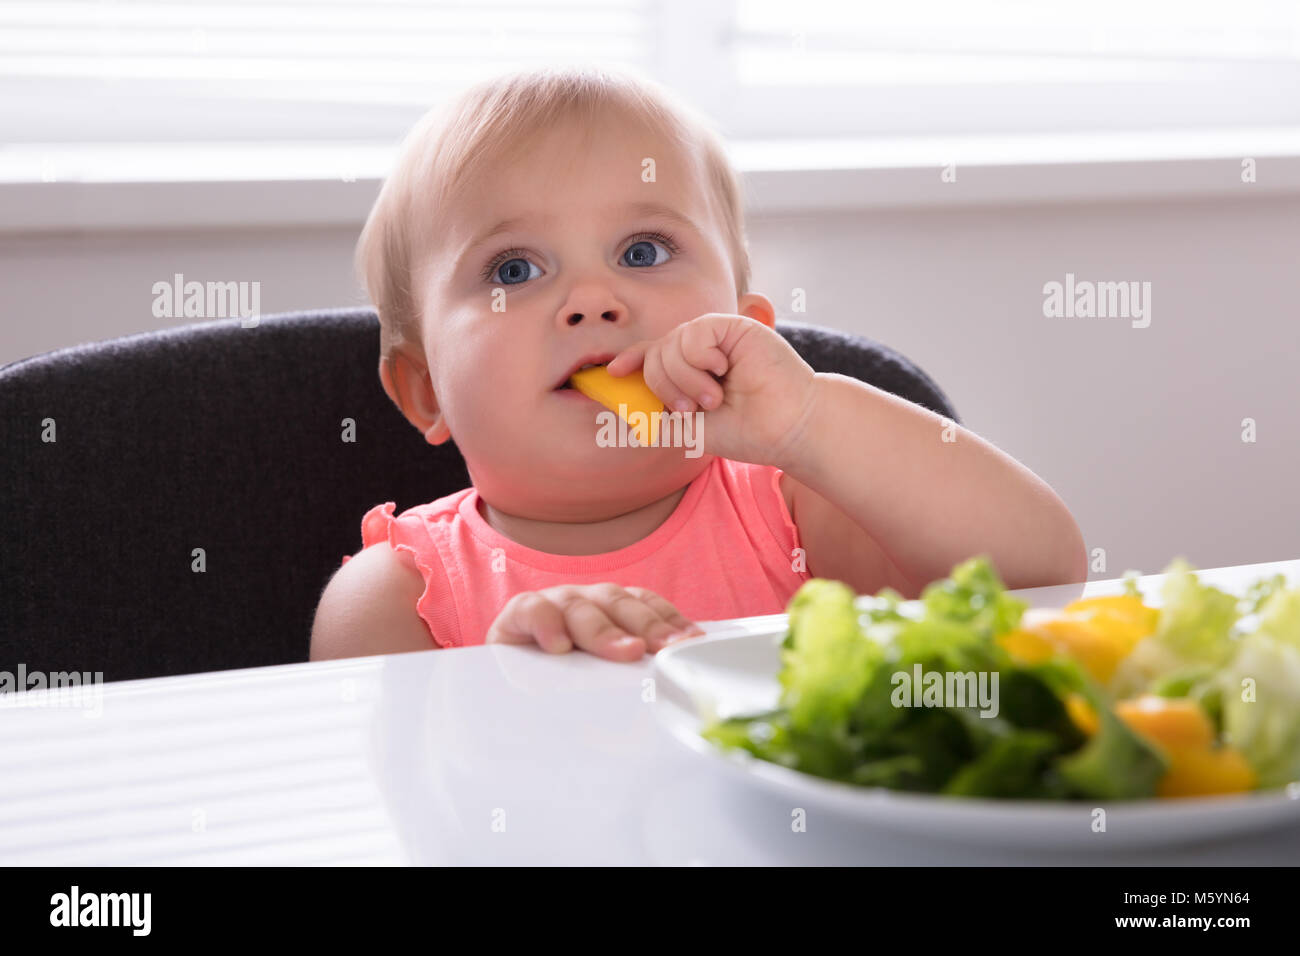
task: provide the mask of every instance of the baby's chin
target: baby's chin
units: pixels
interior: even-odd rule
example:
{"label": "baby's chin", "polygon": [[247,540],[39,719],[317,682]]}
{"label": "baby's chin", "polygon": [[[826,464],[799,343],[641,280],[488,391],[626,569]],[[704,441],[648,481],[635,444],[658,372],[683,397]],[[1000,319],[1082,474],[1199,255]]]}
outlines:
{"label": "baby's chin", "polygon": [[503,512],[536,520],[571,523],[597,523],[649,507],[690,485],[688,481],[670,482],[660,486],[649,484],[632,486],[625,484],[614,485],[597,482],[586,488],[571,486],[552,489],[536,486],[525,489],[507,487],[499,489],[494,493],[482,487],[478,489],[481,497]]}
{"label": "baby's chin", "polygon": [[563,447],[542,449],[533,460],[517,460],[508,464],[481,462],[470,469],[476,486],[490,498],[489,490],[495,492],[496,499],[512,499],[534,505],[580,508],[593,504],[599,511],[611,504],[634,506],[644,505],[667,495],[688,484],[703,471],[711,459],[707,456],[687,457],[681,447],[599,447],[588,441],[567,441]]}
{"label": "baby's chin", "polygon": [[531,464],[529,471],[539,475],[544,474],[561,487],[587,490],[606,488],[615,483],[629,487],[670,484],[677,480],[686,480],[703,469],[708,459],[701,454],[686,455],[688,450],[680,447],[656,446],[641,447],[630,444],[598,445],[595,441],[579,439],[547,451]]}

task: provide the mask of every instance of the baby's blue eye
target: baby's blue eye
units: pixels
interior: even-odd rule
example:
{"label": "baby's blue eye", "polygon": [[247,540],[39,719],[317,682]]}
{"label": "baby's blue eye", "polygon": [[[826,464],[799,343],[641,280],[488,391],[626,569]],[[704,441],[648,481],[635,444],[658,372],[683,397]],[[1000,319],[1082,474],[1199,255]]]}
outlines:
{"label": "baby's blue eye", "polygon": [[659,243],[648,240],[641,240],[631,245],[624,254],[626,264],[633,266],[647,266],[660,264],[671,258],[671,254]]}
{"label": "baby's blue eye", "polygon": [[502,263],[495,271],[495,277],[503,284],[517,284],[523,282],[532,277],[530,270],[533,266],[528,260],[521,258],[512,258]]}

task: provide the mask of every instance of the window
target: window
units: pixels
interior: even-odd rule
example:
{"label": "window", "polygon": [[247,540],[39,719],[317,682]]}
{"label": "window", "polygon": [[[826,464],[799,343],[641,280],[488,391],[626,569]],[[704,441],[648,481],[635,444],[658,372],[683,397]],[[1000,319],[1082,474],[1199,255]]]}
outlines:
{"label": "window", "polygon": [[605,0],[439,2],[435,0],[0,0],[0,125],[7,141],[393,140],[433,103],[469,82],[510,69],[564,62],[622,63],[655,76],[713,117],[728,137],[771,138],[1300,124],[1300,5],[1288,0],[1094,0],[1084,2],[913,0],[903,3],[850,3],[821,0]]}
{"label": "window", "polygon": [[429,106],[464,84],[510,69],[570,60],[602,59],[645,69],[654,44],[654,4],[640,0],[585,0],[452,3],[433,0],[35,0],[25,2],[0,1],[0,118],[9,140],[45,142],[76,141],[391,139],[401,135]]}
{"label": "window", "polygon": [[731,58],[730,123],[743,135],[942,134],[1300,124],[1300,5],[1291,0],[1088,0],[1084,2],[916,0],[900,3],[847,4],[817,0],[737,0],[725,47]]}

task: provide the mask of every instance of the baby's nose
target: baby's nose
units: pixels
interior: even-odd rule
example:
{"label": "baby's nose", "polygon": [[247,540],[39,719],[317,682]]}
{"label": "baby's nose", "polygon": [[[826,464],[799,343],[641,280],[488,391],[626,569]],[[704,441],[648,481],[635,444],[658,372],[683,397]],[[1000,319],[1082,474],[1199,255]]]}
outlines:
{"label": "baby's nose", "polygon": [[[567,321],[570,326],[576,325],[584,320],[584,313],[578,312],[574,312],[568,316]],[[599,314],[601,318],[612,321],[617,320],[618,316],[617,310],[607,310]]]}

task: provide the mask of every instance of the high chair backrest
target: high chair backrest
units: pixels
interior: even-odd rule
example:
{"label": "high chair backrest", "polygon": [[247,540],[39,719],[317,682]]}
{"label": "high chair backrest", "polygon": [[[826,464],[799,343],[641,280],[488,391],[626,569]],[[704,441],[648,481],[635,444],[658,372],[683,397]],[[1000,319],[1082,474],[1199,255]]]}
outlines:
{"label": "high chair backrest", "polygon": [[[253,329],[232,318],[47,352],[0,369],[0,670],[101,672],[108,681],[305,661],[316,602],[342,557],[360,548],[360,518],[372,505],[392,499],[400,511],[468,487],[468,475],[455,444],[431,447],[390,402],[377,380],[379,325],[371,309],[337,309],[264,316]],[[816,370],[850,375],[957,420],[945,395],[921,370],[893,350],[860,337],[794,322],[778,321],[777,328]]]}

